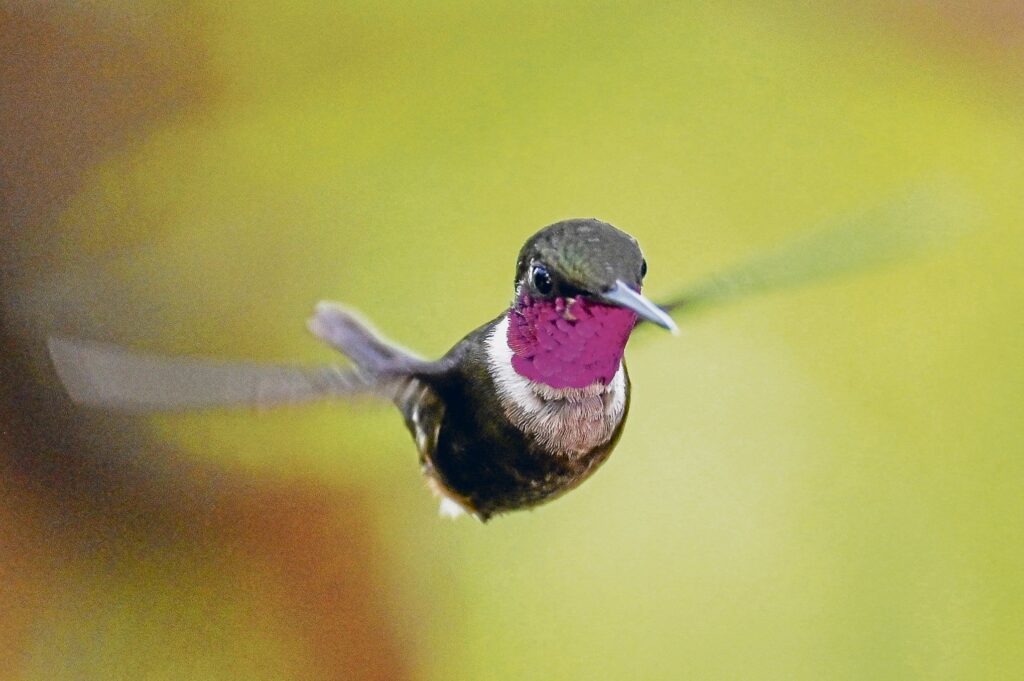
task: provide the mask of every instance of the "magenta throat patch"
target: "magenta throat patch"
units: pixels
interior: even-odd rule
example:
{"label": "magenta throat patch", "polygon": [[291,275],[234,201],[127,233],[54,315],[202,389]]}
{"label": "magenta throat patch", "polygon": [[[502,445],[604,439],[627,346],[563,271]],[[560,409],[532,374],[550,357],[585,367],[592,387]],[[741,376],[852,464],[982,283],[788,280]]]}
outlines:
{"label": "magenta throat patch", "polygon": [[564,297],[553,300],[535,300],[524,294],[510,312],[507,341],[513,353],[512,364],[515,371],[530,380],[556,388],[583,388],[597,382],[607,385],[618,370],[628,338],[637,321],[637,315],[630,310],[577,297],[569,305]]}

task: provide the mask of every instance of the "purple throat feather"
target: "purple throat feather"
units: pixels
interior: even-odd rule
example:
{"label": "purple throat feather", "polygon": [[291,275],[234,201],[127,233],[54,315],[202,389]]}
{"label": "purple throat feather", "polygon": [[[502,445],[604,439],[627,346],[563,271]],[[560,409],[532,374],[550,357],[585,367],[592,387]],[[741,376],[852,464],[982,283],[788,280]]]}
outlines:
{"label": "purple throat feather", "polygon": [[583,388],[597,383],[608,385],[619,369],[625,346],[637,321],[637,315],[630,310],[589,300],[581,296],[570,299],[559,297],[552,300],[537,299],[523,293],[510,311],[507,338],[508,346],[513,352],[512,365],[516,373],[530,380],[556,389]]}

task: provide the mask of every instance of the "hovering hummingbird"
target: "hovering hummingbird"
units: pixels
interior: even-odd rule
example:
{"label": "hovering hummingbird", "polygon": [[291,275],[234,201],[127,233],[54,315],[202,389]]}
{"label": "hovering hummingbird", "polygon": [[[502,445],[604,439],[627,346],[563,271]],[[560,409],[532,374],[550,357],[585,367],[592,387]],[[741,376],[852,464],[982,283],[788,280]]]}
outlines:
{"label": "hovering hummingbird", "polygon": [[292,402],[308,399],[373,395],[391,400],[400,411],[418,449],[420,465],[429,485],[440,498],[442,515],[469,513],[484,521],[497,514],[537,506],[576,488],[606,461],[620,438],[629,408],[631,387],[624,357],[625,347],[636,325],[646,322],[679,333],[671,314],[742,295],[803,282],[893,260],[920,248],[929,232],[912,234],[905,225],[920,225],[919,212],[885,210],[810,236],[685,290],[658,306],[641,293],[648,265],[635,238],[598,219],[570,219],[547,226],[528,239],[517,257],[512,301],[497,317],[469,333],[437,361],[427,361],[383,338],[349,308],[333,303],[319,303],[307,326],[314,335],[347,357],[352,365],[308,368],[147,355],[105,344],[58,337],[48,339],[53,363],[70,396],[81,404],[116,410],[153,411]]}

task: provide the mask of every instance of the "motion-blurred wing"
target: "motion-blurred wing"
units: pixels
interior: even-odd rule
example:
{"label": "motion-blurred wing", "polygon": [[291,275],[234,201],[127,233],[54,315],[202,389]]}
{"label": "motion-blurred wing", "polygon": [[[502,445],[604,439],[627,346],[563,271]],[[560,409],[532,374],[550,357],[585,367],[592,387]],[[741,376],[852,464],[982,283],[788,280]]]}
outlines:
{"label": "motion-blurred wing", "polygon": [[682,290],[661,305],[674,316],[751,295],[810,283],[863,271],[906,260],[952,242],[953,238],[966,232],[975,219],[961,193],[935,190],[919,190],[903,198],[803,235]]}
{"label": "motion-blurred wing", "polygon": [[169,411],[217,407],[250,406],[262,407],[327,398],[367,395],[384,396],[393,386],[375,381],[353,370],[330,366],[308,368],[179,357],[166,357],[134,352],[112,345],[68,338],[50,337],[48,344],[53,363],[60,378],[72,399],[80,404],[122,411]]}

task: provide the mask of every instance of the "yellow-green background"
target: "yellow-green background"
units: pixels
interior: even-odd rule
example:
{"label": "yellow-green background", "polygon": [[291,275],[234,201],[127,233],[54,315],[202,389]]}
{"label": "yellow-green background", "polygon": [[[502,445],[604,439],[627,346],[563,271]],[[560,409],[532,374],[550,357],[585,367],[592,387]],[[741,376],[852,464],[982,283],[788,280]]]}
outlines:
{"label": "yellow-green background", "polygon": [[[0,675],[5,679],[1020,679],[1024,673],[1024,47],[1024,15],[1011,0],[956,4],[923,1],[907,3],[488,3],[376,2],[7,4],[0,6],[4,359],[13,376],[5,389],[0,524]],[[334,359],[303,330],[315,301],[336,298],[363,310],[390,336],[432,357],[508,303],[516,250],[535,229],[566,216],[600,216],[637,236],[651,266],[645,290],[655,297],[816,224],[933,177],[975,198],[983,217],[979,228],[943,253],[881,272],[749,301],[687,320],[680,338],[644,333],[627,350],[635,390],[630,421],[615,455],[592,481],[550,506],[481,524],[440,520],[419,476],[413,444],[395,412],[367,403],[131,420],[75,410],[57,398],[40,342],[47,332],[69,332],[157,351],[317,363]]]}

